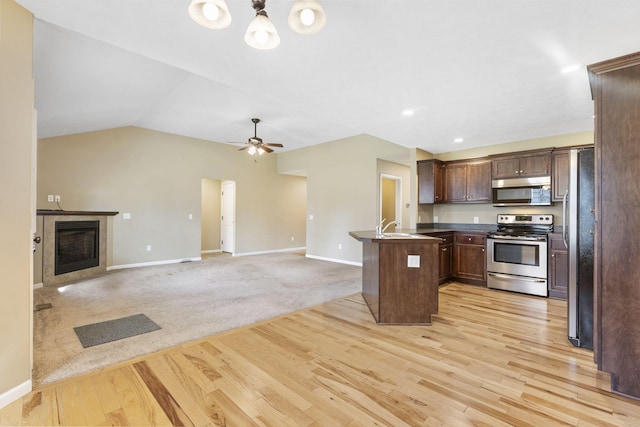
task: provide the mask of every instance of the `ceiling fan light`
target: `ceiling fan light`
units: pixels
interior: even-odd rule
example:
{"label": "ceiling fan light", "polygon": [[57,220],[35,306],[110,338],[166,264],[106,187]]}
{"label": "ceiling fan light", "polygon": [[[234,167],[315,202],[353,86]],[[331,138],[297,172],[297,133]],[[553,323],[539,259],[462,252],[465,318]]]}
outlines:
{"label": "ceiling fan light", "polygon": [[265,153],[266,151],[261,147],[260,146],[257,150],[258,154],[261,155]]}
{"label": "ceiling fan light", "polygon": [[317,0],[296,0],[291,9],[288,19],[289,27],[294,31],[301,34],[313,34],[319,32],[326,24],[327,19],[323,9]]}
{"label": "ceiling fan light", "polygon": [[253,155],[255,155],[258,150],[257,150],[255,146],[251,146],[248,150],[248,154]]}
{"label": "ceiling fan light", "polygon": [[248,45],[257,49],[267,50],[277,47],[280,43],[280,39],[276,29],[267,16],[263,11],[260,11],[248,26],[245,36],[245,41]]}
{"label": "ceiling fan light", "polygon": [[228,27],[231,22],[231,16],[226,3],[224,0],[192,0],[188,9],[188,13],[195,22],[204,27],[212,29],[222,29]]}

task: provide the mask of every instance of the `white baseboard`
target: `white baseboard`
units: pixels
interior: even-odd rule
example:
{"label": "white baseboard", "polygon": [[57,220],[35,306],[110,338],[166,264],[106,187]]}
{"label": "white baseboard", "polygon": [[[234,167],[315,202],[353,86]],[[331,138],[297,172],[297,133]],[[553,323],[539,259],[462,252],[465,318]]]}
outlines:
{"label": "white baseboard", "polygon": [[121,265],[116,265],[107,267],[107,271],[123,269],[151,266],[180,263],[185,262],[200,261],[203,259],[200,257],[194,257],[192,258],[176,259],[170,260],[152,261],[154,262],[137,263]]}
{"label": "white baseboard", "polygon": [[201,253],[202,254],[221,253],[223,251],[220,249],[216,249],[214,250],[202,250]]}
{"label": "white baseboard", "polygon": [[28,380],[9,390],[1,394],[0,395],[0,409],[4,408],[4,407],[31,392],[32,390],[32,381]]}
{"label": "white baseboard", "polygon": [[238,256],[246,256],[259,255],[275,253],[288,252],[302,251],[306,250],[306,247],[298,247],[296,248],[289,248],[273,250],[262,251],[252,252],[238,253],[234,253],[231,255],[235,257]]}
{"label": "white baseboard", "polygon": [[329,258],[306,254],[306,257],[309,258],[319,260],[350,265],[361,267],[362,267],[362,263],[360,262],[354,262],[338,259]]}

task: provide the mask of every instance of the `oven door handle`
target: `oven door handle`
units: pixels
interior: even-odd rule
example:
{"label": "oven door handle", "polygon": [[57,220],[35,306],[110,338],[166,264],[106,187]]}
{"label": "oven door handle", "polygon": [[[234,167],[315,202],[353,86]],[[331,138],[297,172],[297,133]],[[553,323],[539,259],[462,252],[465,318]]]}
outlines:
{"label": "oven door handle", "polygon": [[524,242],[537,242],[544,241],[547,239],[543,237],[532,238],[530,237],[508,236],[490,236],[487,238],[495,240],[514,240]]}
{"label": "oven door handle", "polygon": [[[509,280],[513,279],[515,277],[497,273],[493,273],[489,272],[488,275],[495,278]],[[521,281],[526,281],[536,283],[544,283],[547,281],[543,279],[535,279],[518,276],[517,279]]]}

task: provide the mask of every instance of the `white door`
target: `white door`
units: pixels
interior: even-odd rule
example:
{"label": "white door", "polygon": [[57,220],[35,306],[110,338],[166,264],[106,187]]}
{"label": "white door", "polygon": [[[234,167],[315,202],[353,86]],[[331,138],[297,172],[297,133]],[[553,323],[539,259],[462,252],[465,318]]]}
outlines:
{"label": "white door", "polygon": [[224,252],[234,253],[235,249],[235,201],[236,187],[234,181],[223,181],[221,184],[221,250]]}

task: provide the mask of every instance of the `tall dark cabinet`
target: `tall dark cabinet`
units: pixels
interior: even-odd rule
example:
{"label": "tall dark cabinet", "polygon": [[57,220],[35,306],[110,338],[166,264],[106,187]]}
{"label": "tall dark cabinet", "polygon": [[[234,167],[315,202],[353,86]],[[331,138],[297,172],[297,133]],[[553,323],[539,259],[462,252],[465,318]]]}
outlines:
{"label": "tall dark cabinet", "polygon": [[640,186],[638,182],[640,163],[640,53],[629,55],[588,66],[592,94],[595,105],[596,214],[595,249],[594,353],[599,369],[612,374],[612,391],[640,399],[640,261]]}

